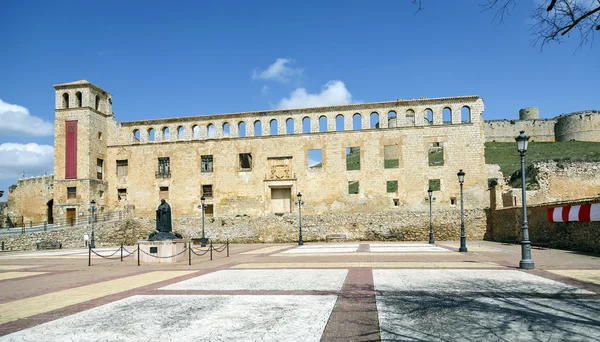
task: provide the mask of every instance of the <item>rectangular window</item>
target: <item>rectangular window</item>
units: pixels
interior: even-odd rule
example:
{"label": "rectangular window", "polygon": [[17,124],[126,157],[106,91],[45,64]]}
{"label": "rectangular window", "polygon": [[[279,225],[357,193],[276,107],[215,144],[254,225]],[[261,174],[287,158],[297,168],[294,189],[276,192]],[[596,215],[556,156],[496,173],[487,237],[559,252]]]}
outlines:
{"label": "rectangular window", "polygon": [[103,160],[101,159],[97,159],[97,179],[103,180]]}
{"label": "rectangular window", "polygon": [[77,179],[77,120],[72,120],[70,121],[65,121],[66,142],[65,161],[65,179]]}
{"label": "rectangular window", "polygon": [[399,149],[398,145],[388,145],[384,146],[384,168],[386,169],[397,168],[399,167]]}
{"label": "rectangular window", "polygon": [[116,166],[117,176],[121,177],[129,175],[128,174],[128,160],[117,160],[116,162]]}
{"label": "rectangular window", "polygon": [[348,184],[348,194],[358,194],[359,192],[359,182],[357,181],[349,181]]}
{"label": "rectangular window", "polygon": [[456,199],[455,197],[451,197],[450,200],[450,204],[451,206],[455,206],[456,204]]}
{"label": "rectangular window", "polygon": [[214,205],[212,204],[206,204],[205,207],[205,216],[211,217],[214,216]]}
{"label": "rectangular window", "polygon": [[201,156],[201,172],[213,172],[213,156],[211,155],[205,155]]}
{"label": "rectangular window", "polygon": [[439,142],[435,142],[430,144],[428,154],[428,158],[429,166],[443,166],[444,164],[444,154],[443,147],[442,143]]}
{"label": "rectangular window", "polygon": [[159,157],[158,160],[158,171],[156,172],[157,178],[170,178],[171,174],[170,173],[170,158],[168,157]]}
{"label": "rectangular window", "polygon": [[239,170],[242,171],[248,171],[252,170],[252,154],[250,153],[240,153],[239,156]]}
{"label": "rectangular window", "polygon": [[126,201],[127,199],[127,189],[118,189],[118,200],[121,201]]}
{"label": "rectangular window", "polygon": [[320,169],[323,167],[322,160],[322,150],[320,149],[309,149],[308,152],[308,168],[311,169]]}
{"label": "rectangular window", "polygon": [[398,189],[398,181],[396,180],[392,181],[387,181],[386,183],[387,193],[396,193]]}
{"label": "rectangular window", "polygon": [[349,171],[356,170],[360,170],[360,148],[358,147],[350,147],[346,148],[346,170]]}
{"label": "rectangular window", "polygon": [[213,196],[213,194],[212,185],[202,185],[202,195],[206,198],[212,198]]}
{"label": "rectangular window", "polygon": [[429,188],[434,191],[439,191],[441,190],[441,186],[440,179],[430,179],[428,182]]}
{"label": "rectangular window", "polygon": [[76,187],[67,187],[67,199],[76,199]]}
{"label": "rectangular window", "polygon": [[169,199],[169,187],[160,187],[159,190],[159,199]]}

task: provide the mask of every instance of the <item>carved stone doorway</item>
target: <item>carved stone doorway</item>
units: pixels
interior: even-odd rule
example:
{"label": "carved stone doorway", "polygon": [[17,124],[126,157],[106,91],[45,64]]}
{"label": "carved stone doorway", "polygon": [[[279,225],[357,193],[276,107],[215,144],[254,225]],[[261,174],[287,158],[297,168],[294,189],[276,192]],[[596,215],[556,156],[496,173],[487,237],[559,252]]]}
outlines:
{"label": "carved stone doorway", "polygon": [[271,188],[271,202],[272,212],[276,214],[291,213],[291,187],[287,187],[285,188]]}

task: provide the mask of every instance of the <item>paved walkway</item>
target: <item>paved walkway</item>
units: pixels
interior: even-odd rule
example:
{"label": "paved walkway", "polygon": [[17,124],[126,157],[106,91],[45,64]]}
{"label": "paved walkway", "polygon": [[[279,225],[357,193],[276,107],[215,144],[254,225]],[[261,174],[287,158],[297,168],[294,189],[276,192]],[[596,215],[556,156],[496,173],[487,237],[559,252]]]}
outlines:
{"label": "paved walkway", "polygon": [[[231,245],[229,259],[222,253],[194,257],[190,266],[187,261],[169,265],[138,265],[134,256],[121,261],[94,257],[89,268],[86,250],[66,250],[0,254],[0,341],[115,341],[119,340],[196,341],[556,341],[600,341],[600,257],[559,250],[532,250],[536,270],[519,271],[520,246],[470,240],[467,253],[458,253],[458,242],[438,242],[434,246],[424,243],[392,243],[378,242],[282,244],[272,245]],[[116,249],[97,249],[99,254],[109,257]]]}

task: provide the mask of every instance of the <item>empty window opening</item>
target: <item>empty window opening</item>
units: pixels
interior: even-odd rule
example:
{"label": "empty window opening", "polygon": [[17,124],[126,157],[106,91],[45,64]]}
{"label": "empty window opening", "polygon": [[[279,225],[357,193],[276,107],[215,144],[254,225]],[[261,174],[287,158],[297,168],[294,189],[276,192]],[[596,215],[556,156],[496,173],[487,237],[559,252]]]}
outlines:
{"label": "empty window opening", "polygon": [[347,147],[346,150],[346,171],[360,170],[360,147]]}
{"label": "empty window opening", "polygon": [[97,159],[97,179],[103,180],[103,160],[101,159]]}
{"label": "empty window opening", "polygon": [[388,114],[388,127],[393,128],[398,127],[397,118],[397,113],[394,111],[390,111]]}
{"label": "empty window opening", "polygon": [[342,114],[340,114],[336,116],[336,131],[343,131],[345,126],[344,117]]}
{"label": "empty window opening", "polygon": [[247,133],[246,132],[246,123],[242,121],[238,123],[238,136],[241,137],[246,137]]}
{"label": "empty window opening", "polygon": [[116,170],[117,176],[121,177],[129,175],[128,174],[128,160],[117,160],[116,163]]}
{"label": "empty window opening", "polygon": [[369,121],[369,128],[373,129],[378,128],[380,127],[379,122],[379,114],[375,112],[374,112],[370,114]]}
{"label": "empty window opening", "polygon": [[153,128],[150,128],[148,131],[148,137],[149,141],[154,141],[155,139],[155,132]]}
{"label": "empty window opening", "polygon": [[288,118],[286,121],[286,134],[294,134],[294,120],[292,118]]}
{"label": "empty window opening", "polygon": [[469,107],[467,106],[463,106],[461,109],[461,122],[466,123],[472,122],[471,121],[471,111]]}
{"label": "empty window opening", "polygon": [[183,126],[179,126],[177,130],[177,135],[178,139],[184,139],[185,134],[185,130]]}
{"label": "empty window opening", "polygon": [[407,125],[412,126],[416,125],[415,124],[415,114],[414,110],[410,109],[408,109],[405,114],[406,118]]}
{"label": "empty window opening", "polygon": [[77,191],[76,192],[76,187],[67,187],[67,199],[76,199]]}
{"label": "empty window opening", "polygon": [[213,189],[212,184],[204,184],[206,185],[202,185],[202,196],[204,196],[206,198],[212,198],[213,196]]}
{"label": "empty window opening", "polygon": [[252,154],[250,153],[243,153],[239,154],[239,167],[240,171],[248,171],[252,170]]}
{"label": "empty window opening", "polygon": [[121,201],[126,201],[127,199],[127,189],[117,189],[118,200]]}
{"label": "empty window opening", "polygon": [[262,136],[262,124],[260,120],[258,120],[254,122],[254,136]]}
{"label": "empty window opening", "polygon": [[199,126],[195,125],[192,127],[192,131],[193,139],[199,139],[200,137],[200,130]]}
{"label": "empty window opening", "polygon": [[95,110],[99,110],[100,100],[100,98],[97,94],[95,97]]}
{"label": "empty window opening", "polygon": [[445,107],[442,111],[442,117],[443,123],[451,123],[452,121],[452,111],[449,107]]}
{"label": "empty window opening", "polygon": [[169,199],[169,187],[160,187],[159,190],[159,199]]}
{"label": "empty window opening", "polygon": [[164,127],[162,131],[163,136],[163,140],[169,140],[170,138],[170,132],[168,127]]}
{"label": "empty window opening", "polygon": [[215,128],[214,124],[211,124],[207,125],[207,134],[208,138],[214,138],[215,136]]}
{"label": "empty window opening", "polygon": [[322,150],[320,149],[309,149],[308,152],[308,168],[311,169],[320,169],[323,167],[322,160]]}
{"label": "empty window opening", "polygon": [[102,140],[102,132],[98,132],[98,140]]}
{"label": "empty window opening", "polygon": [[276,119],[274,119],[270,121],[270,135],[277,135],[278,133],[278,123]]}
{"label": "empty window opening", "polygon": [[434,191],[441,191],[441,184],[440,179],[429,179],[428,182],[429,189],[430,189]]}
{"label": "empty window opening", "polygon": [[426,122],[428,125],[432,125],[433,123],[433,111],[429,108],[428,107],[425,111],[425,117]]}
{"label": "empty window opening", "polygon": [[133,136],[135,140],[135,141],[139,142],[140,140],[140,131],[137,129],[136,128],[133,132]]}
{"label": "empty window opening", "polygon": [[443,166],[444,164],[444,156],[443,145],[439,142],[435,142],[430,144],[428,154],[428,162],[429,166]]}
{"label": "empty window opening", "polygon": [[456,204],[456,197],[451,197],[450,200],[450,205],[455,206]]}
{"label": "empty window opening", "polygon": [[214,215],[214,205],[212,204],[205,204],[205,206],[204,210],[205,216],[209,217],[213,217]]}
{"label": "empty window opening", "polygon": [[321,116],[319,119],[319,132],[327,132],[328,130],[328,120],[326,116]]}
{"label": "empty window opening", "polygon": [[361,114],[357,113],[355,114],[354,114],[352,119],[353,121],[353,130],[358,130],[362,129],[362,118]]}
{"label": "empty window opening", "polygon": [[80,92],[76,92],[76,107],[82,107],[82,93]]}
{"label": "empty window opening", "polygon": [[394,207],[398,207],[399,205],[399,199],[397,198],[395,198],[393,199]]}
{"label": "empty window opening", "polygon": [[348,194],[359,194],[359,181],[349,181],[348,184]]}
{"label": "empty window opening", "polygon": [[392,180],[394,181],[386,181],[386,192],[389,193],[396,193],[398,190],[398,181],[396,180]]}
{"label": "empty window opening", "polygon": [[61,102],[63,102],[63,106],[61,107],[65,108],[69,108],[69,94],[67,93],[63,93],[62,97],[63,101]]}
{"label": "empty window opening", "polygon": [[202,155],[201,158],[201,172],[213,172],[213,156],[211,155]]}
{"label": "empty window opening", "polygon": [[170,158],[168,157],[159,157],[158,160],[158,166],[157,177],[160,178],[169,178],[170,176]]}
{"label": "empty window opening", "polygon": [[398,168],[399,166],[399,146],[395,144],[393,145],[385,145],[384,148],[384,167],[385,169],[389,169]]}
{"label": "empty window opening", "polygon": [[311,133],[311,119],[308,117],[304,117],[302,120],[302,132],[305,133]]}
{"label": "empty window opening", "polygon": [[230,124],[228,123],[224,123],[223,126],[223,136],[226,137],[230,137],[231,133],[230,135]]}

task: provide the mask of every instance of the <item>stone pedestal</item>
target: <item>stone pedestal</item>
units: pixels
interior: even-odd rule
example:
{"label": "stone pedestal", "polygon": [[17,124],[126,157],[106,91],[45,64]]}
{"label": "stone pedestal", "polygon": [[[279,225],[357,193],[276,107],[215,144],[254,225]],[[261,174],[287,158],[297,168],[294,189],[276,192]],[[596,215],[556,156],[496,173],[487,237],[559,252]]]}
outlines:
{"label": "stone pedestal", "polygon": [[184,240],[172,240],[152,241],[142,240],[137,242],[140,247],[140,264],[154,264],[173,263],[187,260],[188,256],[188,252],[183,252],[187,244]]}

